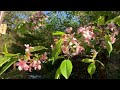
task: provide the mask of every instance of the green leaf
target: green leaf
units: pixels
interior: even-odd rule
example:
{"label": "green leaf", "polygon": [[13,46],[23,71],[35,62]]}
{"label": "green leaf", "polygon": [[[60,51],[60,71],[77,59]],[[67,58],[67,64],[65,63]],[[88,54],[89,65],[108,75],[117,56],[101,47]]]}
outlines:
{"label": "green leaf", "polygon": [[17,25],[17,29],[21,29],[21,27],[22,27],[26,24],[21,23]]}
{"label": "green leaf", "polygon": [[23,34],[25,33],[27,29],[24,23],[20,23],[17,27],[16,30],[20,30],[18,31]]}
{"label": "green leaf", "polygon": [[105,35],[105,40],[108,41],[112,41],[110,39],[110,35]]}
{"label": "green leaf", "polygon": [[110,57],[110,54],[112,51],[113,50],[112,45],[110,41],[106,41],[106,47]]}
{"label": "green leaf", "polygon": [[61,52],[61,47],[63,40],[64,39],[61,39],[57,41],[56,44],[55,48],[52,50],[52,54],[53,60],[52,65],[57,58],[58,60],[58,57]]}
{"label": "green leaf", "polygon": [[20,54],[15,54],[5,53],[5,56],[10,57],[18,56]]}
{"label": "green leaf", "polygon": [[64,56],[58,56],[57,60],[58,59],[64,58]]}
{"label": "green leaf", "polygon": [[0,67],[11,59],[11,57],[1,57],[0,60]]}
{"label": "green leaf", "polygon": [[61,74],[60,69],[61,68],[58,68],[55,75],[55,79],[59,79]]}
{"label": "green leaf", "polygon": [[4,65],[0,71],[0,75],[4,73],[8,68],[18,60],[17,58],[12,58],[10,61],[5,64],[5,67]]}
{"label": "green leaf", "polygon": [[49,61],[53,61],[55,59],[52,57],[47,60]]}
{"label": "green leaf", "polygon": [[82,62],[89,63],[94,62],[94,60],[92,59],[83,59]]}
{"label": "green leaf", "polygon": [[109,35],[106,35],[105,38],[105,42],[107,51],[108,51],[110,57],[110,53],[111,53],[113,49],[112,46],[112,42],[111,44]]}
{"label": "green leaf", "polygon": [[30,52],[33,52],[45,49],[48,49],[43,46],[35,46],[32,48],[30,48]]}
{"label": "green leaf", "polygon": [[105,67],[103,63],[101,61],[97,60],[94,61],[96,61],[102,65],[104,67]]}
{"label": "green leaf", "polygon": [[91,79],[92,77],[92,76],[95,72],[96,68],[95,63],[91,63],[88,67],[88,69],[87,70],[90,75]]}
{"label": "green leaf", "polygon": [[51,35],[58,35],[62,36],[66,33],[60,31],[57,31]]}
{"label": "green leaf", "polygon": [[114,18],[113,21],[114,23],[118,24],[119,27],[120,25],[120,16],[118,16]]}
{"label": "green leaf", "polygon": [[66,60],[62,61],[62,62],[60,66],[60,71],[63,76],[67,79],[68,79],[72,71],[73,65],[72,67],[72,62],[69,60]]}
{"label": "green leaf", "polygon": [[111,19],[105,22],[107,23],[104,24],[107,24],[113,21],[113,19]]}
{"label": "green leaf", "polygon": [[14,54],[2,52],[0,52],[2,54],[6,57],[12,57],[17,56],[21,53]]}
{"label": "green leaf", "polygon": [[3,51],[4,53],[8,53],[7,47],[6,44],[6,42],[3,47]]}
{"label": "green leaf", "polygon": [[104,16],[100,16],[98,19],[98,20],[97,24],[100,25],[104,25],[105,20]]}

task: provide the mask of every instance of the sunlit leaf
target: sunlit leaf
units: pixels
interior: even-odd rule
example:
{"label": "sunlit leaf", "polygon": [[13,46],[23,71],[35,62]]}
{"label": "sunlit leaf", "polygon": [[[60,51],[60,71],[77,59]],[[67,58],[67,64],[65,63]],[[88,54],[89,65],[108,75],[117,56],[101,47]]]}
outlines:
{"label": "sunlit leaf", "polygon": [[0,60],[0,67],[11,59],[11,57],[1,57]]}
{"label": "sunlit leaf", "polygon": [[57,31],[51,35],[58,35],[62,36],[66,33],[60,31]]}
{"label": "sunlit leaf", "polygon": [[72,62],[69,60],[66,60],[62,61],[62,62],[60,66],[60,71],[63,76],[67,79],[68,79],[72,71],[73,65],[72,67]]}
{"label": "sunlit leaf", "polygon": [[113,21],[113,19],[111,19],[105,22],[107,23],[104,24],[107,24]]}
{"label": "sunlit leaf", "polygon": [[63,40],[64,39],[61,39],[57,41],[56,44],[55,48],[52,50],[52,57],[54,58],[52,63],[52,65],[57,58],[58,60],[58,57],[61,52],[61,47]]}
{"label": "sunlit leaf", "polygon": [[60,69],[61,68],[58,68],[55,75],[55,79],[59,79],[61,74]]}
{"label": "sunlit leaf", "polygon": [[43,46],[35,46],[31,48],[30,47],[30,52],[33,52],[45,49],[48,49]]}
{"label": "sunlit leaf", "polygon": [[94,61],[96,61],[102,65],[104,67],[105,67],[103,63],[101,61],[97,60]]}
{"label": "sunlit leaf", "polygon": [[83,59],[82,62],[89,63],[94,62],[94,60],[92,59]]}
{"label": "sunlit leaf", "polygon": [[11,58],[13,59],[9,59],[11,60],[5,64],[6,65],[2,67],[0,71],[0,76],[2,74],[12,65],[19,59],[16,58]]}
{"label": "sunlit leaf", "polygon": [[27,29],[24,23],[21,23],[17,26],[16,30],[20,32],[22,34],[24,34],[25,33]]}
{"label": "sunlit leaf", "polygon": [[114,18],[113,21],[114,23],[118,24],[119,27],[120,25],[120,16],[118,16]]}
{"label": "sunlit leaf", "polygon": [[6,53],[5,56],[10,57],[18,56],[20,54],[16,54]]}
{"label": "sunlit leaf", "polygon": [[112,45],[110,41],[106,41],[106,47],[110,57],[110,54],[112,51],[113,50]]}
{"label": "sunlit leaf", "polygon": [[100,16],[98,19],[98,20],[97,24],[100,25],[104,25],[105,20],[104,16]]}
{"label": "sunlit leaf", "polygon": [[96,68],[95,63],[91,63],[88,67],[88,69],[87,70],[90,75],[91,79],[92,77],[92,76],[95,72]]}
{"label": "sunlit leaf", "polygon": [[6,42],[3,47],[3,51],[4,53],[8,53],[7,47],[6,44]]}
{"label": "sunlit leaf", "polygon": [[111,44],[109,35],[106,35],[105,38],[105,42],[107,51],[108,51],[110,57],[110,53],[111,53],[113,49],[112,46],[112,42]]}
{"label": "sunlit leaf", "polygon": [[21,53],[14,54],[2,52],[0,52],[2,54],[6,57],[12,57],[17,56]]}
{"label": "sunlit leaf", "polygon": [[105,40],[108,41],[112,41],[110,39],[110,35],[105,35]]}

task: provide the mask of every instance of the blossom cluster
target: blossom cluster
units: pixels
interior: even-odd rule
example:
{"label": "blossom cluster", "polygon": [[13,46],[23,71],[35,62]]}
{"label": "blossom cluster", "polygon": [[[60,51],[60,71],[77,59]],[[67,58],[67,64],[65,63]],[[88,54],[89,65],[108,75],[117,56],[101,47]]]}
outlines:
{"label": "blossom cluster", "polygon": [[[89,45],[87,46],[92,46],[94,49],[94,45],[98,45],[103,48],[106,48],[105,41],[105,35],[109,35],[111,43],[112,44],[114,44],[116,40],[116,37],[119,33],[119,28],[117,28],[117,26],[112,22],[110,23],[108,23],[106,27],[96,26],[87,26],[81,27],[77,30],[77,34],[79,34],[83,36],[83,41],[87,43]],[[96,44],[92,44],[91,41],[95,41]],[[95,32],[95,30],[96,29],[99,31]]]}
{"label": "blossom cluster", "polygon": [[[105,36],[105,34],[109,35],[111,44],[114,44],[116,40],[116,37],[119,33],[119,28],[118,28],[113,22],[109,23],[106,25],[108,26],[103,29],[104,30],[103,33],[104,35],[102,36]],[[101,36],[100,40],[99,38],[99,43],[102,48],[106,48],[105,42],[105,38]],[[96,38],[96,40],[97,40],[97,39]]]}
{"label": "blossom cluster", "polygon": [[[116,40],[116,37],[119,33],[119,28],[112,22],[110,23],[108,23],[107,26],[104,27],[100,26],[96,26],[88,25],[81,27],[78,28],[76,32],[72,33],[73,29],[74,28],[70,27],[66,28],[66,33],[62,36],[63,42],[61,46],[62,53],[66,56],[74,56],[80,54],[82,54],[85,50],[85,48],[84,43],[88,44],[86,45],[88,46],[92,49],[95,49],[95,46],[97,46],[105,49],[106,48],[105,39],[105,35],[109,35],[111,44],[114,44]],[[54,38],[54,42],[56,42],[60,39],[56,37]],[[55,46],[51,45],[52,48],[55,48],[53,47]],[[77,36],[80,36],[78,39]]]}
{"label": "blossom cluster", "polygon": [[48,18],[42,11],[36,11],[36,13],[32,15],[32,16],[28,18],[27,22],[31,22],[35,25],[33,27],[32,25],[32,30],[38,29],[39,27],[44,26],[44,20]]}
{"label": "blossom cluster", "polygon": [[105,28],[111,30],[112,31],[110,39],[112,44],[115,43],[116,39],[115,37],[119,34],[119,30],[114,23],[109,23],[107,27]]}
{"label": "blossom cluster", "polygon": [[[63,42],[61,46],[62,53],[66,56],[72,56],[70,57],[74,56],[78,55],[78,54],[83,52],[85,50],[83,46],[81,44],[75,37],[75,33],[71,33],[72,31],[72,27],[68,27],[66,30],[67,33],[62,36]],[[54,40],[55,42],[59,40],[57,38],[56,37]],[[55,46],[51,45],[52,48],[55,48],[53,47]]]}
{"label": "blossom cluster", "polygon": [[89,27],[81,27],[77,30],[77,34],[81,34],[80,33],[83,35],[84,39],[84,41],[88,44],[90,44],[90,40],[93,39],[95,39],[95,32],[94,34],[92,26],[87,26]]}
{"label": "blossom cluster", "polygon": [[31,72],[33,70],[31,69],[37,70],[41,70],[41,62],[45,61],[48,57],[47,58],[47,53],[46,52],[40,56],[37,60],[35,58],[31,58],[32,54],[30,53],[30,49],[34,48],[28,45],[30,44],[25,44],[26,49],[25,50],[25,54],[26,52],[25,58],[18,59],[18,63],[17,61],[16,66],[18,66],[18,69],[21,71],[22,70]]}

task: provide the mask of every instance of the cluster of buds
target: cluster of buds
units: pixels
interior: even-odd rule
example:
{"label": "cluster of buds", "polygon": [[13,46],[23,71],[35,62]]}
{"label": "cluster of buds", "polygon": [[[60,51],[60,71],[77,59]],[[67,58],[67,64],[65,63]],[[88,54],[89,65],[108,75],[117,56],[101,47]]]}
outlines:
{"label": "cluster of buds", "polygon": [[[108,23],[106,28],[105,29],[105,30],[109,30],[109,33],[111,44],[114,44],[116,40],[116,37],[119,33],[119,28],[117,28],[117,26],[112,22],[110,23]],[[101,46],[105,48],[106,48],[105,44],[105,40],[103,38],[102,41],[100,45]]]}
{"label": "cluster of buds", "polygon": [[35,25],[32,27],[32,30],[38,29],[39,27],[44,26],[44,20],[48,18],[42,11],[36,11],[36,13],[32,15],[32,16],[28,18],[27,22],[31,22]]}
{"label": "cluster of buds", "polygon": [[[73,28],[72,27],[68,27],[66,30],[66,34],[65,34],[62,36],[63,42],[61,46],[62,52],[63,52],[65,56],[74,56],[80,54],[82,54],[85,50],[84,45],[84,41],[89,47],[94,48],[95,48],[95,44],[103,48],[106,48],[105,40],[105,36],[109,31],[109,33],[111,44],[114,44],[116,40],[115,36],[116,38],[116,34],[117,35],[119,34],[119,30],[115,24],[113,23],[108,23],[106,27],[98,26],[93,26],[89,25],[82,27],[78,28],[77,33],[78,34],[72,33]],[[81,38],[79,41],[76,37],[75,39],[75,35],[80,35],[80,39]],[[54,40],[55,42],[59,40],[59,38],[55,37]],[[101,31],[97,31],[94,29],[97,29]],[[55,46],[51,45],[52,48],[55,48],[53,47]]]}
{"label": "cluster of buds", "polygon": [[116,39],[115,37],[119,34],[119,31],[114,23],[109,23],[107,27],[105,28],[111,30],[112,32],[110,36],[110,39],[112,44],[115,43]]}
{"label": "cluster of buds", "polygon": [[[89,47],[90,46],[94,47],[95,46],[91,44],[91,40],[95,40],[96,44],[101,46],[102,48],[106,48],[105,41],[104,35],[105,36],[109,31],[109,33],[111,44],[114,44],[116,40],[116,37],[119,33],[119,31],[115,24],[112,22],[110,23],[108,23],[106,27],[102,27],[98,26],[99,27],[95,26],[87,26],[81,27],[77,30],[77,34],[81,34],[82,38],[83,36],[83,41],[87,43]],[[100,28],[100,32],[97,31],[96,33],[94,30],[95,28],[94,27],[98,28],[99,30]]]}
{"label": "cluster of buds", "polygon": [[74,56],[80,54],[78,53],[83,53],[81,52],[85,50],[84,49],[77,40],[74,36],[74,34],[65,34],[63,37],[63,43],[61,47],[63,53],[67,56]]}
{"label": "cluster of buds", "polygon": [[[75,37],[74,38],[75,33],[71,33],[72,31],[72,27],[68,27],[66,30],[67,34],[65,34],[62,36],[63,42],[61,46],[61,49],[64,55],[67,56],[72,56],[70,57],[75,56],[81,53],[85,50]],[[53,46],[54,45],[50,46],[53,47]],[[54,41],[56,42],[55,39]]]}
{"label": "cluster of buds", "polygon": [[35,60],[27,61],[23,59],[24,60],[19,59],[19,63],[18,61],[17,64],[15,65],[17,65],[19,70],[21,71],[22,70],[31,72],[33,70],[31,69],[37,70],[41,70],[41,61],[39,60]]}
{"label": "cluster of buds", "polygon": [[89,46],[90,44],[90,40],[95,39],[95,32],[94,34],[92,26],[87,26],[89,27],[81,27],[77,30],[77,34],[80,34],[81,33],[84,38],[84,40]]}
{"label": "cluster of buds", "polygon": [[47,58],[47,53],[46,52],[39,57],[38,59],[32,58],[31,59],[32,54],[30,53],[30,49],[34,47],[29,46],[29,44],[25,44],[26,49],[25,50],[25,54],[26,52],[25,58],[19,59],[17,63],[16,62],[16,66],[18,66],[18,69],[21,71],[22,70],[31,72],[33,69],[36,70],[41,70],[41,62],[44,62]]}

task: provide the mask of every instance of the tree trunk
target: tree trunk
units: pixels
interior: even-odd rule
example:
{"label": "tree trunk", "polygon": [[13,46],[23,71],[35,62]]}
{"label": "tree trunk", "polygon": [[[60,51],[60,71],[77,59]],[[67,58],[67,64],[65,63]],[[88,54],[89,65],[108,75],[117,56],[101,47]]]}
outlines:
{"label": "tree trunk", "polygon": [[0,11],[0,26],[2,24],[4,16],[5,11]]}

